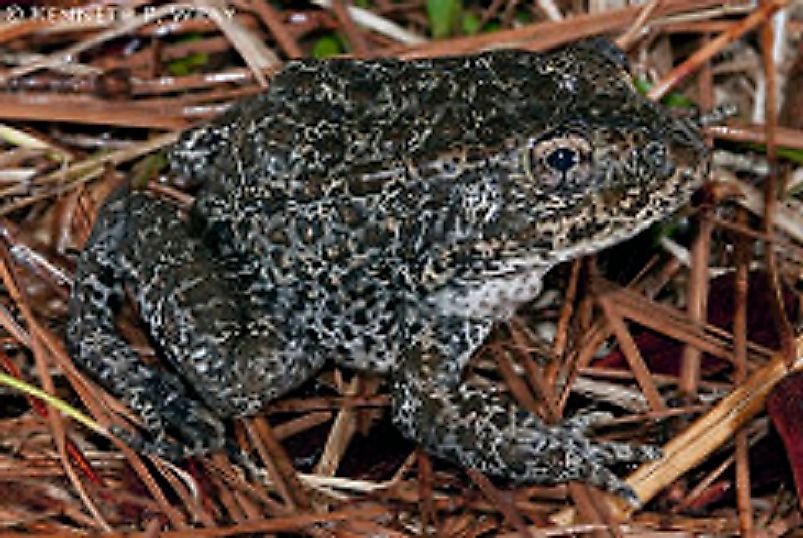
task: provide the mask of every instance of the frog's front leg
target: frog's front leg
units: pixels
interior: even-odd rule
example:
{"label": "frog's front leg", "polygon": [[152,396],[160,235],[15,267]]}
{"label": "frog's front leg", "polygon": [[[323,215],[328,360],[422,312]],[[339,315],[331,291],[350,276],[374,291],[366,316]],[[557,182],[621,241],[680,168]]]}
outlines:
{"label": "frog's front leg", "polygon": [[[80,258],[71,300],[67,338],[74,359],[143,417],[145,427],[156,438],[154,443],[140,443],[139,448],[175,459],[219,448],[224,444],[224,430],[219,417],[254,413],[271,399],[304,381],[320,364],[313,354],[302,353],[284,342],[280,331],[271,325],[269,314],[252,308],[244,298],[251,296],[248,277],[228,275],[225,267],[201,241],[194,238],[174,207],[149,195],[122,190],[111,197],[99,213],[95,228]],[[115,326],[115,310],[123,301],[124,287],[131,290],[158,350],[165,354],[174,372],[147,363],[119,335]],[[168,432],[180,442],[180,446],[168,441]]]}
{"label": "frog's front leg", "polygon": [[547,426],[535,415],[520,408],[505,394],[494,388],[482,388],[459,382],[459,371],[447,365],[458,361],[449,355],[450,345],[445,345],[436,338],[422,338],[414,347],[408,350],[403,362],[393,372],[392,398],[394,422],[405,435],[419,442],[431,452],[469,468],[520,482],[549,484],[580,480],[618,494],[637,506],[640,502],[633,490],[609,470],[608,466],[615,463],[653,460],[661,455],[656,447],[590,441],[582,432],[588,425],[585,419],[567,421],[563,426]]}

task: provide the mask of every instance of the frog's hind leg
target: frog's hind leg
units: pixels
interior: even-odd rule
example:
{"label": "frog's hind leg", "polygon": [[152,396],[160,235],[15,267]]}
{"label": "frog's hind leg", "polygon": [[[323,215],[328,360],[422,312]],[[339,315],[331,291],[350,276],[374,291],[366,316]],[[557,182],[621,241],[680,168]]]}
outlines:
{"label": "frog's hind leg", "polygon": [[[248,294],[247,278],[232,278],[201,241],[193,238],[174,207],[149,195],[122,190],[111,197],[99,213],[95,228],[80,258],[71,299],[67,336],[73,358],[142,416],[146,429],[155,436],[154,443],[138,443],[136,447],[174,459],[219,448],[224,444],[224,429],[219,417],[254,413],[268,400],[305,380],[317,366],[316,361],[280,343],[280,335],[261,313],[249,311],[239,299]],[[147,363],[120,337],[115,326],[115,310],[124,299],[124,286],[131,289],[157,348],[165,353],[177,373]],[[181,447],[169,441],[168,432],[181,443]]]}
{"label": "frog's hind leg", "polygon": [[391,393],[394,422],[405,435],[419,442],[431,452],[469,468],[520,482],[551,484],[575,480],[581,480],[622,496],[635,505],[640,501],[631,488],[608,469],[609,465],[623,462],[651,460],[660,456],[660,451],[650,446],[637,446],[618,443],[595,443],[584,437],[583,431],[595,417],[567,421],[566,426],[548,426],[535,415],[519,408],[507,395],[494,387],[482,388],[459,382],[459,373],[444,365],[455,361],[449,357],[450,347],[434,338],[421,338],[417,344],[407,351],[405,358],[393,372]]}
{"label": "frog's hind leg", "polygon": [[131,406],[142,418],[146,429],[155,435],[155,441],[149,442],[120,428],[114,432],[138,450],[154,452],[174,460],[185,455],[185,448],[168,441],[165,436],[170,422],[175,422],[183,414],[183,427],[191,427],[193,432],[185,437],[189,439],[205,439],[208,444],[223,436],[223,427],[219,420],[201,405],[188,396],[181,380],[173,373],[158,370],[144,363],[138,354],[117,332],[114,316],[116,307],[124,301],[123,284],[127,273],[123,246],[128,235],[129,218],[127,189],[122,189],[111,197],[99,213],[94,230],[78,262],[70,304],[70,319],[67,330],[67,341],[72,357],[104,386]]}

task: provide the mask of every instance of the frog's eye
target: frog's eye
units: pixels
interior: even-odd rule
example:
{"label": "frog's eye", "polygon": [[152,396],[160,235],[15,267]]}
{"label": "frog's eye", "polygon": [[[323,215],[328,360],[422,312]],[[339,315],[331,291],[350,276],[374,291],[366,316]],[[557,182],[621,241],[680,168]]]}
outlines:
{"label": "frog's eye", "polygon": [[571,187],[585,181],[590,173],[591,146],[587,140],[579,135],[567,134],[567,135],[545,138],[534,142],[527,153],[525,167],[532,180],[542,187],[549,188]]}
{"label": "frog's eye", "polygon": [[560,147],[546,156],[545,161],[547,165],[564,174],[577,164],[578,164],[580,157],[576,150],[566,147]]}

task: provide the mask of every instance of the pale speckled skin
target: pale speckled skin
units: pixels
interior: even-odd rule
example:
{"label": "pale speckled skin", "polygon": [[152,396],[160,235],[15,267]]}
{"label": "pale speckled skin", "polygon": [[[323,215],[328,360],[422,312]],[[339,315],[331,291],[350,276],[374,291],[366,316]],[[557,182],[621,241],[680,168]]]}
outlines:
{"label": "pale speckled skin", "polygon": [[[221,447],[224,437],[220,417],[249,415],[311,377],[328,357],[347,367],[390,374],[393,419],[402,432],[436,454],[481,471],[520,481],[547,483],[581,479],[636,501],[633,491],[606,468],[612,463],[655,458],[656,448],[588,441],[583,419],[551,427],[515,406],[507,395],[459,382],[462,370],[495,321],[507,319],[516,307],[539,294],[542,275],[554,265],[627,239],[684,204],[706,173],[708,156],[696,128],[641,97],[631,87],[622,53],[605,41],[592,41],[545,54],[503,50],[474,56],[405,62],[393,60],[293,61],[272,80],[268,93],[241,101],[210,125],[186,133],[170,155],[175,171],[200,187],[189,220],[151,194],[120,192],[105,204],[80,260],[73,292],[68,338],[74,358],[142,415],[155,440],[143,447],[175,458]],[[174,374],[146,365],[114,330],[114,306],[122,302],[124,286],[131,289],[155,343],[173,365]],[[168,430],[181,442],[181,449],[165,437]]]}

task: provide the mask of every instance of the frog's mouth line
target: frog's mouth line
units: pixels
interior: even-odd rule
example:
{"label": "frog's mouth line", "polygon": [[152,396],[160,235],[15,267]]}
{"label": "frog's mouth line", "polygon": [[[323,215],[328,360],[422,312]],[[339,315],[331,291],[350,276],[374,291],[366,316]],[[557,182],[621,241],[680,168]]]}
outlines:
{"label": "frog's mouth line", "polygon": [[707,171],[707,163],[702,163],[700,169],[678,168],[673,175],[672,179],[662,184],[661,188],[650,192],[648,196],[648,201],[641,207],[636,215],[628,219],[629,226],[622,226],[594,238],[584,240],[558,252],[555,264],[574,258],[595,253],[627,240],[639,234],[657,222],[673,214],[689,201],[693,193],[702,183]]}
{"label": "frog's mouth line", "polygon": [[[638,235],[656,222],[672,214],[688,202],[692,194],[702,183],[707,174],[708,165],[707,160],[701,159],[696,168],[677,168],[671,179],[663,183],[660,188],[648,193],[647,202],[640,206],[636,214],[619,220],[615,214],[608,210],[609,224],[600,232],[583,240],[549,250],[538,249],[535,253],[513,256],[505,259],[498,271],[494,271],[491,277],[514,276],[520,273],[535,270],[546,270],[562,262],[595,253]],[[563,225],[556,228],[568,231],[575,225],[571,218],[566,218]]]}

